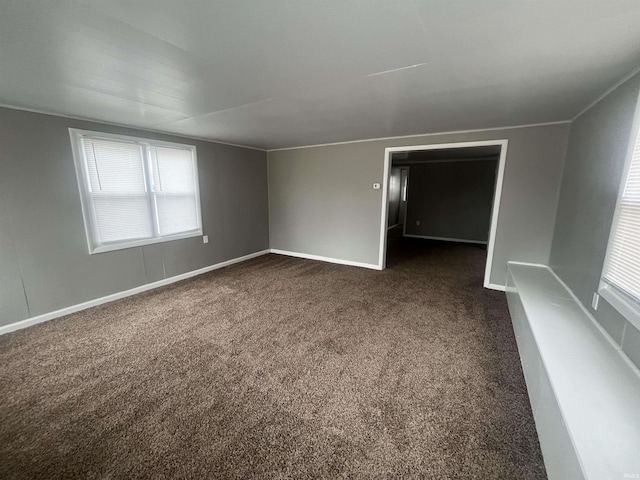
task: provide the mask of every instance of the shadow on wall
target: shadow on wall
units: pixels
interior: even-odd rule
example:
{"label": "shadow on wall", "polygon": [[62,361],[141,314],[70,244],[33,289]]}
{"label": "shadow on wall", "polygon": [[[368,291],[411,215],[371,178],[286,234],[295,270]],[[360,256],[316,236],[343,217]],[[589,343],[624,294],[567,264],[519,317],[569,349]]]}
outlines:
{"label": "shadow on wall", "polygon": [[[400,152],[393,155],[390,181],[389,202],[390,214],[399,219],[399,212],[401,185],[401,167],[407,168],[408,174],[406,217],[403,234],[408,236],[486,244],[488,242],[500,151],[500,146],[490,146],[407,152]],[[397,176],[398,188],[391,189]],[[392,195],[397,195],[397,201]]]}

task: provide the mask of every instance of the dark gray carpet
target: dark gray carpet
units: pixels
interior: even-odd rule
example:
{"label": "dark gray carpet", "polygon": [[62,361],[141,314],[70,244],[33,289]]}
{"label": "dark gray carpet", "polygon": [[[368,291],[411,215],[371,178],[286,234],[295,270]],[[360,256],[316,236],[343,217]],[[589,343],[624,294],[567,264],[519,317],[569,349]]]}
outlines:
{"label": "dark gray carpet", "polygon": [[544,479],[545,473],[503,293],[481,288],[485,254],[480,248],[415,241],[390,254],[388,270],[381,272],[270,255],[0,337],[0,479],[74,478],[335,478]]}

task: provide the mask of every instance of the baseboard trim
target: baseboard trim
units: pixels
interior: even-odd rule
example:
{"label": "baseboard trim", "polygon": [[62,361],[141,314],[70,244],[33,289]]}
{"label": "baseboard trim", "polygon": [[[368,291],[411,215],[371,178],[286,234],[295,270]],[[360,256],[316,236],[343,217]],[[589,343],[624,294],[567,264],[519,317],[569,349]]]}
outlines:
{"label": "baseboard trim", "polygon": [[[508,291],[506,285],[502,285],[491,283],[487,283],[483,286],[488,289],[500,291],[504,292]],[[545,265],[535,263],[523,262],[513,261],[509,261],[508,264],[514,264],[526,266],[549,268]]]}
{"label": "baseboard trim", "polygon": [[0,335],[22,329],[60,317],[106,303],[127,297],[186,279],[228,266],[270,253],[269,249],[268,249],[232,259],[199,269],[164,279],[159,281],[146,284],[127,290],[85,302],[33,317],[0,327]]}
{"label": "baseboard trim", "polygon": [[508,264],[520,265],[524,266],[537,267],[548,269],[550,268],[546,265],[538,263],[525,262],[515,261],[508,261]]}
{"label": "baseboard trim", "polygon": [[271,249],[270,252],[276,254],[294,257],[320,261],[350,266],[360,267],[365,268],[377,270],[381,270],[380,265],[352,261],[315,255],[303,253],[287,251],[276,249]]}
{"label": "baseboard trim", "polygon": [[488,242],[484,241],[480,241],[463,239],[443,237],[429,236],[425,236],[409,234],[403,234],[404,237],[415,238],[434,240],[445,241],[464,243],[477,244],[487,245]]}

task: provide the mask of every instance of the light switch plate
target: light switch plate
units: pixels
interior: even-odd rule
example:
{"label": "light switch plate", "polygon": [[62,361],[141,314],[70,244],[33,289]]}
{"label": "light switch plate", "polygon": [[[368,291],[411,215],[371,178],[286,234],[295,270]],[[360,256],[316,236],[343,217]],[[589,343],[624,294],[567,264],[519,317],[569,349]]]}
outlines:
{"label": "light switch plate", "polygon": [[209,242],[208,235],[203,235],[202,240],[203,238],[203,243],[206,244]]}
{"label": "light switch plate", "polygon": [[597,310],[599,302],[600,295],[598,293],[594,292],[592,300],[592,306],[594,310]]}

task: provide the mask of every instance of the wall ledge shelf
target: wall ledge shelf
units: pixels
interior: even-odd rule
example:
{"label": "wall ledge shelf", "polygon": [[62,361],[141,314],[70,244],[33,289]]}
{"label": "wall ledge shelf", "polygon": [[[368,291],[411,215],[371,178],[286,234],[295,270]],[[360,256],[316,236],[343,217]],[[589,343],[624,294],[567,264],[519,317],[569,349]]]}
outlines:
{"label": "wall ledge shelf", "polygon": [[508,262],[507,297],[525,378],[548,477],[552,480],[640,478],[640,372],[548,266]]}

